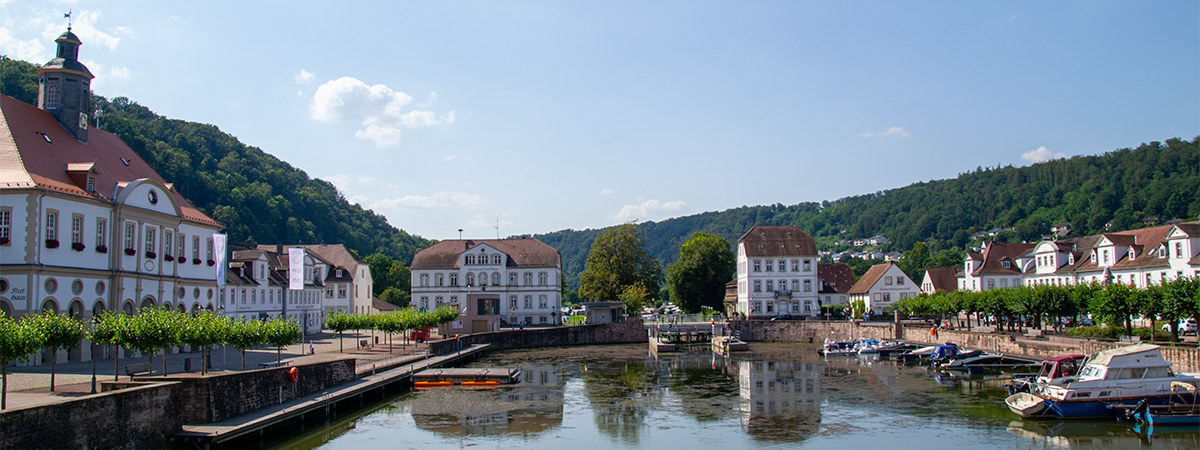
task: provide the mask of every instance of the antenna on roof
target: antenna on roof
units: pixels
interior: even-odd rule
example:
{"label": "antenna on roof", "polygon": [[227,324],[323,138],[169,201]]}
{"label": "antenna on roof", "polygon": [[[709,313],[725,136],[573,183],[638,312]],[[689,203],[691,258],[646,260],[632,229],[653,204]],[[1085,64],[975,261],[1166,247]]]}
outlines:
{"label": "antenna on roof", "polygon": [[496,238],[498,239],[500,238],[500,234],[499,229],[500,229],[499,225],[499,221],[497,217],[496,222],[496,224],[494,228],[496,229]]}
{"label": "antenna on roof", "polygon": [[463,229],[458,229],[460,241],[462,239],[462,235]]}
{"label": "antenna on roof", "polygon": [[68,13],[64,14],[64,18],[68,18],[68,31],[71,31],[72,26],[71,17],[71,12],[70,8]]}

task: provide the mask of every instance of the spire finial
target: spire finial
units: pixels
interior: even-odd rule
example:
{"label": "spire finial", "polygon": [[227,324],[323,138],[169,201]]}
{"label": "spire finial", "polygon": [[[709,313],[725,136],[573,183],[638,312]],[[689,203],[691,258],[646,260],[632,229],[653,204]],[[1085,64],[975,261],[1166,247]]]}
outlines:
{"label": "spire finial", "polygon": [[71,31],[72,27],[71,16],[72,18],[71,10],[69,9],[68,13],[64,14],[64,18],[68,18],[68,31]]}

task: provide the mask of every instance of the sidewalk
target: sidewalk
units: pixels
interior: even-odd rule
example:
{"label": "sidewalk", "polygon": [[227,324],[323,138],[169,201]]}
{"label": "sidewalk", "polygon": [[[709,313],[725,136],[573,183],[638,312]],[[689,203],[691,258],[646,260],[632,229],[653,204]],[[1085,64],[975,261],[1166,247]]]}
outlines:
{"label": "sidewalk", "polygon": [[[281,358],[296,364],[319,362],[351,355],[357,356],[356,371],[360,375],[371,373],[373,365],[380,367],[418,354],[424,356],[427,346],[410,341],[406,346],[401,335],[393,335],[392,346],[388,345],[386,335],[377,331],[374,336],[369,331],[356,334],[352,332],[343,333],[344,352],[339,352],[340,344],[336,333],[325,333],[307,336],[303,344],[297,343],[282,349]],[[50,364],[31,367],[8,366],[7,409],[65,402],[90,394],[93,362],[57,363],[55,379],[55,392],[50,392]],[[240,371],[242,354],[235,348],[214,347],[211,353],[212,368],[209,373],[216,374]],[[167,354],[167,374],[174,376],[184,372],[185,359],[193,358],[193,374],[199,377],[200,351],[186,353]],[[258,370],[261,363],[276,362],[276,350],[260,348],[246,350],[246,370]],[[97,393],[100,389],[99,382],[114,381],[114,361],[110,359],[95,360]],[[129,364],[143,364],[149,360],[145,355],[137,358],[120,358],[117,368],[120,380],[130,380],[125,374],[125,366]],[[161,375],[163,355],[156,354],[152,363],[154,375]],[[380,343],[359,350],[359,340],[366,340],[372,344],[377,336]]]}

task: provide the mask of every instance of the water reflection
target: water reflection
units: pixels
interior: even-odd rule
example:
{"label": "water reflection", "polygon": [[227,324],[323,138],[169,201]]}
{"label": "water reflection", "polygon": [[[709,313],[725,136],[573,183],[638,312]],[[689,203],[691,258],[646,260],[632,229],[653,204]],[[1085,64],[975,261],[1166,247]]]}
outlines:
{"label": "water reflection", "polygon": [[821,419],[821,395],[819,375],[825,368],[809,362],[769,361],[752,360],[736,362],[738,386],[740,394],[739,416],[743,430],[755,438],[769,441],[798,442],[819,430]]}
{"label": "water reflection", "polygon": [[645,431],[647,415],[651,408],[660,405],[663,395],[656,387],[658,383],[658,373],[649,365],[642,363],[605,363],[593,362],[580,364],[581,377],[585,385],[586,396],[592,411],[597,430],[617,442],[632,446],[638,444],[641,434]]}
{"label": "water reflection", "polygon": [[561,426],[563,411],[563,388],[561,367],[557,364],[520,364],[521,374],[517,384],[492,389],[468,390],[459,388],[445,389],[436,389],[420,392],[411,399],[411,412],[415,424],[418,428],[449,436],[517,435],[531,437]]}

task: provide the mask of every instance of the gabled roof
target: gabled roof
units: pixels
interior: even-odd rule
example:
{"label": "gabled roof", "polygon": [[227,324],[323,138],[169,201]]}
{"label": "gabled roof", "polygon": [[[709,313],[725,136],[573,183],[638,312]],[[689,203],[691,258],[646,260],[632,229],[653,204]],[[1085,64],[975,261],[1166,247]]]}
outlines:
{"label": "gabled roof", "polygon": [[[60,124],[53,114],[7,96],[0,95],[0,188],[39,188],[115,204],[114,187],[141,179],[150,179],[166,185],[166,181],[116,135],[96,128],[89,129],[87,142],[78,141]],[[183,219],[212,226],[221,227],[220,223],[200,211],[173,189],[168,190],[180,208]],[[95,192],[88,192],[71,178],[66,169],[68,164],[95,164]]]}
{"label": "gabled roof", "polygon": [[932,284],[935,291],[939,293],[946,292],[953,292],[957,290],[957,268],[953,267],[943,267],[939,268],[926,268],[926,276]]}
{"label": "gabled roof", "polygon": [[302,247],[331,265],[343,268],[351,272],[355,270],[359,264],[367,264],[364,260],[353,252],[348,249],[342,244],[321,244],[317,245],[285,245],[284,248]]}
{"label": "gabled roof", "polygon": [[871,288],[878,282],[891,267],[895,266],[894,262],[874,265],[858,280],[848,292],[850,294],[863,294],[868,293]]}
{"label": "gabled roof", "polygon": [[400,308],[394,305],[387,302],[374,297],[372,297],[372,304],[373,308],[382,312],[386,312],[399,310]]}
{"label": "gabled roof", "polygon": [[543,268],[558,267],[559,261],[559,251],[534,238],[522,238],[520,239],[484,239],[478,240],[462,239],[441,241],[417,253],[410,267],[414,270],[423,269],[444,269],[457,268],[462,253],[485,244],[502,252],[508,256],[507,267],[539,267]]}
{"label": "gabled roof", "polygon": [[750,257],[806,256],[816,256],[817,252],[814,239],[809,235],[795,226],[755,226],[743,235],[738,242],[743,245],[746,255]]}
{"label": "gabled roof", "polygon": [[[982,256],[983,264],[972,272],[973,276],[990,275],[1021,274],[1020,266],[1014,262],[1015,259],[1037,245],[1035,244],[1014,244],[994,243],[994,242],[987,245]],[[1003,264],[1006,260],[1010,262],[1009,267],[1005,268]]]}
{"label": "gabled roof", "polygon": [[818,280],[821,285],[819,293],[824,294],[843,294],[848,292],[854,284],[854,276],[853,269],[847,264],[837,263],[839,264],[818,264]]}
{"label": "gabled roof", "polygon": [[1181,223],[1174,226],[1184,233],[1191,237],[1200,237],[1200,222],[1188,222],[1186,223]]}

